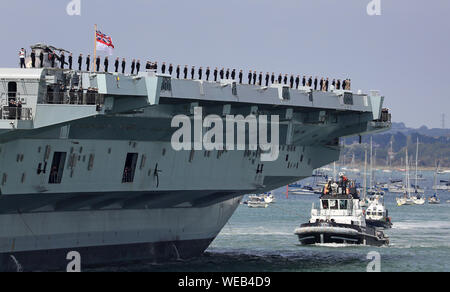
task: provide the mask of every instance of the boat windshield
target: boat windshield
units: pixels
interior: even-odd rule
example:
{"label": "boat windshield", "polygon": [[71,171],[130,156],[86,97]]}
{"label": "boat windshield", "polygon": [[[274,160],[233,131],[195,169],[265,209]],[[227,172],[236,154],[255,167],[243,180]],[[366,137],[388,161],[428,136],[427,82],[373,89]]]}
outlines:
{"label": "boat windshield", "polygon": [[343,210],[347,210],[348,208],[348,200],[340,200],[340,209]]}
{"label": "boat windshield", "polygon": [[333,210],[337,210],[339,208],[338,201],[339,200],[330,200],[330,209]]}

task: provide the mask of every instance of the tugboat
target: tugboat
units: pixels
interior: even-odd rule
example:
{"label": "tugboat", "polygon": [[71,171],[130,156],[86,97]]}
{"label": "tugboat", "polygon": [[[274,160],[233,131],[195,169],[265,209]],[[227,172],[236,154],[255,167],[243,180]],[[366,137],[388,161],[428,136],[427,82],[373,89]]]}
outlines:
{"label": "tugboat", "polygon": [[320,209],[315,209],[313,204],[310,222],[302,225],[294,231],[297,236],[302,245],[325,244],[333,243],[340,244],[348,244],[378,246],[389,245],[389,239],[381,230],[366,225],[365,215],[360,204],[360,199],[354,187],[346,187],[348,182],[340,185],[337,189],[333,187],[329,194],[326,187],[324,193],[320,199]]}
{"label": "tugboat", "polygon": [[387,209],[386,208],[384,202],[384,196],[380,193],[375,193],[369,200],[369,205],[365,213],[366,225],[372,227],[377,227],[386,229],[390,229],[393,225]]}

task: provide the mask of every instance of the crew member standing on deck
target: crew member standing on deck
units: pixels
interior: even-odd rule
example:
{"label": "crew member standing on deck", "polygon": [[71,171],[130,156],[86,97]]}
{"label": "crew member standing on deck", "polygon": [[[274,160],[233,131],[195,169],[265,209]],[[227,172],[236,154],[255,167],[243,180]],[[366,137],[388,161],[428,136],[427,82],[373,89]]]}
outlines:
{"label": "crew member standing on deck", "polygon": [[248,74],[248,84],[251,85],[252,75],[252,70],[250,70]]}
{"label": "crew member standing on deck", "polygon": [[122,67],[122,74],[125,74],[126,66],[126,59],[124,58],[123,57],[121,65]]}
{"label": "crew member standing on deck", "polygon": [[203,80],[202,79],[203,70],[201,66],[198,71],[199,80]]}
{"label": "crew member standing on deck", "polygon": [[195,66],[192,66],[191,71],[191,79],[194,80],[195,76]]}
{"label": "crew member standing on deck", "polygon": [[224,69],[223,67],[220,71],[220,79],[223,80],[224,78]]}
{"label": "crew member standing on deck", "polygon": [[296,89],[299,89],[300,81],[300,77],[298,74],[295,80],[296,85]]}
{"label": "crew member standing on deck", "polygon": [[69,67],[69,69],[72,70],[73,56],[71,52],[68,59]]}
{"label": "crew member standing on deck", "polygon": [[134,72],[136,67],[136,63],[135,59],[132,60],[131,69],[131,75],[134,75]]}
{"label": "crew member standing on deck", "polygon": [[253,85],[256,85],[257,73],[255,69],[253,72]]}
{"label": "crew member standing on deck", "polygon": [[213,73],[214,77],[214,81],[217,82],[218,76],[218,68],[216,67],[214,71],[214,75]]}
{"label": "crew member standing on deck", "polygon": [[49,56],[50,56],[51,66],[51,68],[55,68],[55,65],[56,55],[53,51]]}
{"label": "crew member standing on deck", "polygon": [[61,52],[61,55],[59,61],[60,59],[60,68],[63,69],[64,69],[65,63],[65,57],[64,52]]}
{"label": "crew member standing on deck", "polygon": [[274,84],[275,84],[275,74],[276,73],[272,72],[271,79],[271,83]]}
{"label": "crew member standing on deck", "polygon": [[262,82],[263,74],[261,71],[258,77],[258,85],[262,86]]}
{"label": "crew member standing on deck", "polygon": [[115,61],[115,65],[114,63],[115,67],[115,73],[118,73],[119,65],[119,57],[117,57]]}
{"label": "crew member standing on deck", "polygon": [[101,58],[99,57],[97,57],[96,62],[96,72],[99,72],[100,70],[100,66]]}
{"label": "crew member standing on deck", "polygon": [[162,74],[165,74],[166,68],[166,64],[164,61],[161,68]]}
{"label": "crew member standing on deck", "polygon": [[43,51],[41,51],[39,57],[40,63],[40,67],[43,68],[44,64],[44,55]]}
{"label": "crew member standing on deck", "polygon": [[239,75],[239,84],[242,84],[243,80],[243,70],[240,70]]}
{"label": "crew member standing on deck", "polygon": [[20,68],[26,68],[25,62],[26,54],[25,50],[23,47],[19,52],[20,64]]}
{"label": "crew member standing on deck", "polygon": [[306,76],[303,76],[302,83],[303,87],[306,87]]}
{"label": "crew member standing on deck", "polygon": [[226,72],[226,79],[228,80],[230,76],[230,69],[227,69]]}
{"label": "crew member standing on deck", "polygon": [[269,84],[270,76],[269,72],[267,72],[265,78],[266,83],[265,84],[266,88]]}
{"label": "crew member standing on deck", "polygon": [[88,55],[86,59],[86,70],[89,71],[90,71],[90,55]]}
{"label": "crew member standing on deck", "polygon": [[36,59],[35,50],[33,49],[30,56],[32,61],[32,68],[35,68],[36,66]]}
{"label": "crew member standing on deck", "polygon": [[107,55],[104,60],[104,71],[107,72],[108,72],[109,62]]}
{"label": "crew member standing on deck", "polygon": [[187,79],[188,71],[188,67],[189,66],[185,65],[184,70],[184,79]]}
{"label": "crew member standing on deck", "polygon": [[179,79],[180,77],[181,70],[180,65],[177,65],[176,72],[176,78]]}
{"label": "crew member standing on deck", "polygon": [[231,79],[234,81],[236,77],[236,69],[233,69],[231,73]]}
{"label": "crew member standing on deck", "polygon": [[314,90],[317,91],[318,85],[318,77],[316,77],[314,81]]}
{"label": "crew member standing on deck", "polygon": [[295,76],[291,75],[290,80],[290,88],[292,89],[294,86],[294,77]]}
{"label": "crew member standing on deck", "polygon": [[173,66],[174,65],[170,64],[168,70],[170,76],[172,76],[173,70]]}
{"label": "crew member standing on deck", "polygon": [[141,65],[140,62],[140,60],[137,60],[136,67],[136,74],[139,74]]}
{"label": "crew member standing on deck", "polygon": [[286,73],[283,80],[284,81],[284,85],[287,85],[288,81],[288,76]]}
{"label": "crew member standing on deck", "polygon": [[209,81],[210,73],[211,73],[210,68],[211,67],[207,67],[206,74],[206,81]]}
{"label": "crew member standing on deck", "polygon": [[78,70],[81,71],[82,69],[82,62],[83,58],[81,53],[78,58]]}
{"label": "crew member standing on deck", "polygon": [[282,74],[280,73],[278,77],[278,81],[277,79],[278,83],[278,84],[282,84]]}

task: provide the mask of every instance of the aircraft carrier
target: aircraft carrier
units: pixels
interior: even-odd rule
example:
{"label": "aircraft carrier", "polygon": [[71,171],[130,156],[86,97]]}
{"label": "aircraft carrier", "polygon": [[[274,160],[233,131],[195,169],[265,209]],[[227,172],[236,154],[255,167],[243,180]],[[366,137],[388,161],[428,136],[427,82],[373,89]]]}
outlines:
{"label": "aircraft carrier", "polygon": [[[234,80],[207,81],[178,79],[154,72],[142,72],[133,76],[114,73],[87,72],[43,67],[39,69],[0,69],[0,270],[66,270],[68,251],[80,252],[82,267],[137,260],[162,261],[199,256],[207,249],[233,214],[245,194],[267,192],[311,176],[314,170],[339,159],[341,138],[383,131],[390,128],[390,114],[383,106],[384,97],[374,90],[366,94],[342,90],[324,92],[305,87],[294,89],[282,84],[266,86],[237,84]],[[193,119],[196,108],[202,108],[204,115],[240,115],[244,116],[276,115],[280,117],[279,158],[274,161],[261,161],[261,150],[226,151],[187,150],[175,151],[171,143],[172,136],[177,129],[170,126],[174,115],[184,115]]]}

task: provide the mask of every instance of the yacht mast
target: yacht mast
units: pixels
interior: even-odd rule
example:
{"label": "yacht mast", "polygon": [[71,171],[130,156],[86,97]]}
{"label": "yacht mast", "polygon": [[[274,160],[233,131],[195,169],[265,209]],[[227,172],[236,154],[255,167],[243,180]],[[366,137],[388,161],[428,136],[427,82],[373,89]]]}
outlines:
{"label": "yacht mast", "polygon": [[417,136],[416,156],[416,161],[415,178],[415,190],[417,190],[418,186],[418,160],[419,144],[419,139]]}
{"label": "yacht mast", "polygon": [[370,176],[369,187],[372,188],[373,186],[373,138],[371,135],[370,144]]}
{"label": "yacht mast", "polygon": [[410,196],[410,185],[409,168],[409,161],[408,154],[408,150],[406,147],[406,153],[405,157],[406,161],[406,187],[406,192],[409,199]]}
{"label": "yacht mast", "polygon": [[366,202],[367,186],[367,149],[365,149],[365,156],[364,173],[364,177],[363,188],[364,202]]}

